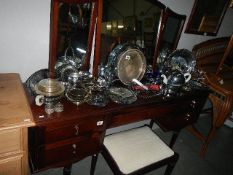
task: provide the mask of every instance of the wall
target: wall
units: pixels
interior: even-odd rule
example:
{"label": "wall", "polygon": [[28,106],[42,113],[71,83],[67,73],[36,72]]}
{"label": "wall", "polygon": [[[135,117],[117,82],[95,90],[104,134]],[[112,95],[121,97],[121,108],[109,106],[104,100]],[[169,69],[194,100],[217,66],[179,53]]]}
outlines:
{"label": "wall", "polygon": [[[49,47],[49,31],[50,9],[50,0],[0,0],[0,20],[1,24],[0,33],[0,73],[9,72],[19,72],[24,82],[34,71],[48,67]],[[187,14],[187,21],[190,14],[194,0],[161,0],[164,4],[168,6],[173,10],[181,14]],[[213,38],[205,36],[188,34],[182,33],[178,48],[186,48],[191,50],[194,44]],[[233,9],[228,9],[223,21],[217,37],[228,36],[233,32]]]}
{"label": "wall", "polygon": [[[181,14],[185,14],[187,17],[186,22],[184,26],[183,32],[180,39],[179,43],[177,47],[178,49],[181,48],[185,48],[191,50],[194,45],[203,41],[214,38],[216,37],[197,35],[189,34],[184,33],[185,28],[189,18],[194,2],[194,0],[161,0],[162,3],[169,7],[174,11]],[[222,24],[219,30],[217,37],[230,36],[233,32],[233,20],[232,22],[233,16],[233,10],[232,8],[228,8],[224,18],[222,22]]]}
{"label": "wall", "polygon": [[0,0],[0,66],[0,73],[11,72],[16,72],[20,73],[22,79],[24,80],[37,70],[47,67],[48,63],[49,47],[49,32],[50,10],[50,0]]}

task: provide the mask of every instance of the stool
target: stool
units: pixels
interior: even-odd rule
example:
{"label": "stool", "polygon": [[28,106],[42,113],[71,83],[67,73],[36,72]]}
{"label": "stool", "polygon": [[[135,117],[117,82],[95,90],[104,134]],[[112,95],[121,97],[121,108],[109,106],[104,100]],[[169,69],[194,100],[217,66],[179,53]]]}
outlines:
{"label": "stool", "polygon": [[[106,136],[104,140],[102,154],[109,166],[112,170],[115,175],[133,175],[144,174],[157,168],[167,165],[167,167],[165,171],[165,175],[170,175],[177,161],[179,156],[165,143],[153,132],[151,128],[147,126],[136,128]],[[94,155],[92,158],[91,174],[94,174],[95,167],[98,155]]]}

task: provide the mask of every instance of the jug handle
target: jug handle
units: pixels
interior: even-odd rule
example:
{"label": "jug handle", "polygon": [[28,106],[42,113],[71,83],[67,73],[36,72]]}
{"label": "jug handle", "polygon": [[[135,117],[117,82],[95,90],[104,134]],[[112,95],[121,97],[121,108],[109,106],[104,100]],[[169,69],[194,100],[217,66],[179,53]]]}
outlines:
{"label": "jug handle", "polygon": [[185,73],[184,75],[185,79],[185,83],[187,83],[191,78],[191,74],[189,73]]}
{"label": "jug handle", "polygon": [[37,95],[35,99],[35,102],[37,106],[42,106],[42,105],[44,102],[44,95]]}

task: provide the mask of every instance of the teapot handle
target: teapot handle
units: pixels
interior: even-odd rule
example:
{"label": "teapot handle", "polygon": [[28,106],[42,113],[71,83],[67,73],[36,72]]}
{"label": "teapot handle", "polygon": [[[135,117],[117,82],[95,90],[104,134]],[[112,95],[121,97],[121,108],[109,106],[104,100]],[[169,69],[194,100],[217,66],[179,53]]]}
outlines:
{"label": "teapot handle", "polygon": [[184,73],[185,81],[186,84],[191,78],[191,74],[189,73]]}

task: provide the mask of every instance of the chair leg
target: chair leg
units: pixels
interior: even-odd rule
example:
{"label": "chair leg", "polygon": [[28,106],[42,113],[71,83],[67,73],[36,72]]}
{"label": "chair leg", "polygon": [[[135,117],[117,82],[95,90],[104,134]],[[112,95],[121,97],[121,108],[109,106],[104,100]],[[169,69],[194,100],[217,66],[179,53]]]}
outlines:
{"label": "chair leg", "polygon": [[200,153],[200,155],[203,159],[204,158],[208,148],[208,146],[210,142],[214,136],[216,132],[216,129],[218,129],[214,126],[212,126],[211,130],[210,130],[206,139],[202,146]]}
{"label": "chair leg", "polygon": [[176,153],[175,152],[174,162],[168,164],[168,165],[165,171],[164,175],[171,175],[172,172],[179,158],[179,155]]}
{"label": "chair leg", "polygon": [[98,154],[94,154],[92,157],[91,164],[90,175],[94,175],[95,170],[98,157]]}

